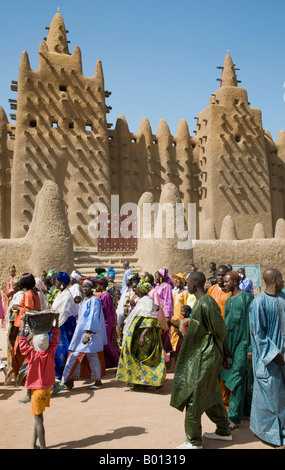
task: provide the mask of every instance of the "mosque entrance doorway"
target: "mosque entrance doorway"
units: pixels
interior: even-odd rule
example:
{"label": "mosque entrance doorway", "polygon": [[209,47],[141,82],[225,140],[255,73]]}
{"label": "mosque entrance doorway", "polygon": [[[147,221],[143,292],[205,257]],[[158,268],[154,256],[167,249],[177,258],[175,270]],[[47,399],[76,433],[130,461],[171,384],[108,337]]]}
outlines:
{"label": "mosque entrance doorway", "polygon": [[104,252],[109,251],[114,252],[118,251],[123,252],[133,252],[137,250],[137,221],[135,216],[131,218],[127,215],[115,214],[108,214],[107,218],[105,213],[105,225],[107,222],[108,226],[107,229],[103,235],[100,235],[100,221],[99,224],[98,249],[99,252]]}

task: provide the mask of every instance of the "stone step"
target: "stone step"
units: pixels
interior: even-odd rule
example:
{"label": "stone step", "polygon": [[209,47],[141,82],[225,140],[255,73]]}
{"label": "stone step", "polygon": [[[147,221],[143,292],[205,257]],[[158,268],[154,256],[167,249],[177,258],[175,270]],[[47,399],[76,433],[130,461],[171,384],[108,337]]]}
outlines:
{"label": "stone step", "polygon": [[107,253],[103,252],[99,254],[97,250],[86,250],[78,249],[74,251],[74,259],[76,263],[84,261],[85,262],[93,261],[93,263],[104,264],[111,266],[114,264],[119,264],[123,265],[124,261],[128,261],[131,263],[136,263],[139,259],[132,253],[128,256],[124,256],[120,253]]}
{"label": "stone step", "polygon": [[[107,272],[109,268],[104,265],[100,266],[91,264],[75,264],[75,267],[74,265],[76,271],[82,274],[89,273],[95,274],[95,268],[105,268]],[[124,275],[124,269],[118,269],[114,267],[116,278]],[[137,265],[135,266],[130,266],[130,269],[135,273],[141,273],[141,267]]]}
{"label": "stone step", "polygon": [[107,272],[109,267],[114,267],[115,273],[115,281],[119,288],[122,284],[123,276],[125,271],[123,265],[124,261],[129,261],[132,272],[141,274],[142,268],[138,264],[138,258],[131,252],[127,254],[125,251],[123,257],[121,252],[102,252],[99,254],[97,250],[90,248],[83,249],[81,248],[74,249],[74,267],[76,271],[82,275],[90,276],[91,275],[95,275],[95,268],[105,268]]}
{"label": "stone step", "polygon": [[[94,257],[87,256],[85,255],[86,256],[81,256],[79,257],[75,256],[74,259],[75,264],[85,264],[87,265],[91,263],[95,265],[106,266],[107,267],[115,266],[124,268],[123,267],[123,261],[126,261],[124,260],[117,260],[110,258],[110,259]],[[134,265],[138,263],[138,259],[130,259],[132,258],[128,259],[130,265]]]}

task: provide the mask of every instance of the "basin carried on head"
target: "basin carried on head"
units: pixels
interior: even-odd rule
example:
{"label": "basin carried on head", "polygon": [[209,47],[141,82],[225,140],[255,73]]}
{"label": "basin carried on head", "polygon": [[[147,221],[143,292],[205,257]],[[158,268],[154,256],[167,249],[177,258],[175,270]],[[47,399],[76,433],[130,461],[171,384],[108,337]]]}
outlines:
{"label": "basin carried on head", "polygon": [[35,334],[43,334],[49,332],[52,328],[54,320],[59,313],[54,311],[46,310],[41,311],[35,310],[26,311],[27,318],[27,322],[32,333]]}

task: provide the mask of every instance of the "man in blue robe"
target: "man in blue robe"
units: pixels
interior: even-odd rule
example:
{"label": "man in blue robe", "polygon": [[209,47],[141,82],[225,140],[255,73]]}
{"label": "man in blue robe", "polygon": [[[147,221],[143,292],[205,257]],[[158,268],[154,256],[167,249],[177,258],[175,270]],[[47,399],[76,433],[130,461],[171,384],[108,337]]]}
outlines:
{"label": "man in blue robe", "polygon": [[95,390],[102,387],[101,380],[102,372],[100,360],[100,353],[103,352],[104,347],[107,343],[107,337],[104,316],[100,300],[94,295],[93,290],[97,283],[96,280],[85,278],[82,283],[82,290],[84,298],[80,306],[78,313],[78,319],[75,331],[69,347],[70,352],[60,382],[56,384],[52,393],[53,396],[64,388],[65,386],[73,377],[77,377],[80,372],[80,365],[84,358],[87,359],[90,371],[90,376],[83,377],[80,373],[79,378],[88,378],[95,379],[95,383],[90,388]]}
{"label": "man in blue robe", "polygon": [[249,311],[249,316],[252,346],[254,382],[250,428],[255,435],[268,444],[279,447],[285,445],[285,363],[284,359],[285,349],[285,295],[282,291],[284,284],[281,272],[274,268],[264,270],[263,277],[266,286],[265,291],[260,294],[252,301]]}

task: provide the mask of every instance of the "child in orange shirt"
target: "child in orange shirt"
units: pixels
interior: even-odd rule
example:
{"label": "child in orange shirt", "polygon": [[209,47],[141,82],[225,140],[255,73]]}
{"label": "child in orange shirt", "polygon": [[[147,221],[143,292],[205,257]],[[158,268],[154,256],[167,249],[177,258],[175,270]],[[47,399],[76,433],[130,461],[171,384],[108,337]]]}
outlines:
{"label": "child in orange shirt", "polygon": [[14,326],[21,328],[22,317],[27,310],[31,310],[40,309],[40,298],[37,290],[35,287],[36,282],[34,277],[31,273],[27,273],[22,276],[20,280],[20,284],[23,289],[25,289],[25,292],[21,301],[19,305],[20,308],[15,320]]}

